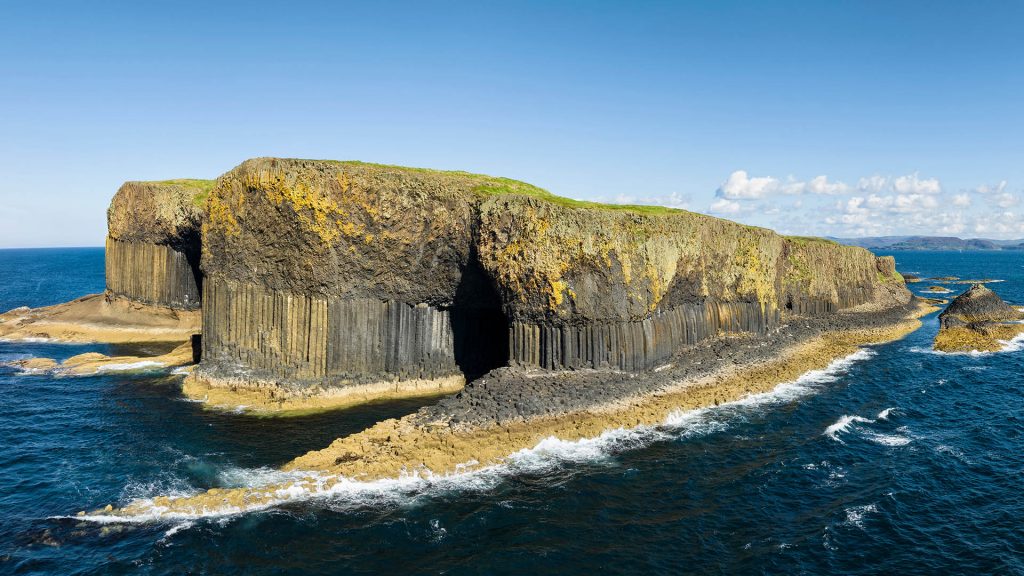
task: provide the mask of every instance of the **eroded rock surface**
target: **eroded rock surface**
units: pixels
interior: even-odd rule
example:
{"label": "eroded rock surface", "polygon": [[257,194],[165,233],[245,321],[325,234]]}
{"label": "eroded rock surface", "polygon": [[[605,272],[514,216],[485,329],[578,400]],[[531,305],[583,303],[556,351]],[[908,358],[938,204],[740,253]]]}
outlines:
{"label": "eroded rock surface", "polygon": [[142,303],[181,309],[198,309],[200,305],[202,278],[199,267],[201,228],[205,213],[205,201],[214,182],[205,180],[171,180],[160,182],[127,182],[116,193],[108,210],[108,236],[106,244],[106,276],[108,292]]}
{"label": "eroded rock surface", "polygon": [[1019,323],[1024,317],[1024,313],[1006,303],[992,290],[981,284],[976,284],[954,299],[939,317],[940,330],[935,339],[934,346],[936,350],[949,352],[996,351],[1004,347],[1006,342],[1024,331],[1024,324]]}

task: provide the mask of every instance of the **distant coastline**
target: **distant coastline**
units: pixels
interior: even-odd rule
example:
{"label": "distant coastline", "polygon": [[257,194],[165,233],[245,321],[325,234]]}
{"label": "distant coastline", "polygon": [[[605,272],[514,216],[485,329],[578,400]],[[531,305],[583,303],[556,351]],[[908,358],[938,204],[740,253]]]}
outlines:
{"label": "distant coastline", "polygon": [[921,250],[926,251],[1017,251],[1024,250],[1024,239],[1008,240],[999,240],[979,238],[964,239],[957,237],[929,236],[882,236],[879,237],[845,238],[829,237],[829,239],[844,245],[863,247],[870,250],[899,251]]}

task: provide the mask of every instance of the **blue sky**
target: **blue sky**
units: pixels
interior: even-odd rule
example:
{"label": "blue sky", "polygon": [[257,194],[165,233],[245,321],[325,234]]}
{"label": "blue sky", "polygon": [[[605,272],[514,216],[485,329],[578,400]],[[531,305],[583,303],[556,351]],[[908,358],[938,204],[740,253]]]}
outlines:
{"label": "blue sky", "polygon": [[121,181],[188,177],[213,178],[251,156],[347,159],[478,172],[518,178],[567,196],[596,200],[669,204],[797,234],[862,235],[915,233],[1024,238],[1024,147],[1024,51],[1020,40],[1024,3],[1014,2],[381,2],[345,4],[338,2],[43,2],[3,2],[0,11],[0,246],[102,245],[106,206]]}

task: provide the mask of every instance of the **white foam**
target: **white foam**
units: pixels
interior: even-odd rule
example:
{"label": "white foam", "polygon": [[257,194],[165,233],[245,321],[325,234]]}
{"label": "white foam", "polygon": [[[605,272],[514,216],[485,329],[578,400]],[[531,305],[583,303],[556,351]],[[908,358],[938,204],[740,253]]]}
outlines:
{"label": "white foam", "polygon": [[0,338],[0,342],[7,343],[44,343],[57,342],[58,340],[52,338],[42,337],[21,337],[19,338]]}
{"label": "white foam", "polygon": [[18,371],[16,374],[18,376],[28,376],[44,374],[50,374],[54,373],[57,368],[34,368],[19,366],[21,367],[17,367]]}
{"label": "white foam", "polygon": [[187,397],[179,397],[174,400],[191,403],[205,403],[208,401],[205,399],[199,399]]}
{"label": "white foam", "polygon": [[157,368],[166,366],[163,362],[148,360],[141,361],[124,363],[115,363],[99,366],[96,371],[98,373],[112,371],[121,371],[138,370],[150,368]]}
{"label": "white foam", "polygon": [[174,535],[183,530],[190,528],[194,525],[194,521],[185,521],[176,524],[166,531],[161,539],[161,542],[165,542]]}
{"label": "white foam", "polygon": [[872,432],[867,432],[866,435],[871,441],[881,445],[896,447],[907,445],[913,440],[905,436],[884,434]]}
{"label": "white foam", "polygon": [[535,446],[512,453],[499,464],[474,469],[476,462],[468,462],[450,474],[435,474],[427,469],[406,470],[397,477],[370,481],[360,481],[338,475],[309,471],[284,472],[267,468],[226,470],[220,474],[221,486],[245,487],[260,496],[259,502],[243,509],[233,505],[173,512],[167,507],[155,505],[152,498],[137,498],[132,503],[134,507],[146,509],[145,513],[129,517],[99,513],[73,518],[101,523],[143,522],[225,517],[274,507],[293,502],[319,500],[332,509],[407,505],[417,498],[451,492],[490,491],[510,475],[541,474],[554,470],[584,464],[599,465],[613,461],[615,454],[648,446],[656,442],[716,433],[728,427],[721,417],[753,407],[787,401],[814,392],[818,386],[834,381],[855,363],[876,355],[871,349],[862,349],[846,357],[835,360],[826,369],[809,371],[794,381],[780,384],[770,392],[749,395],[737,401],[695,410],[671,412],[661,425],[606,430],[596,437],[565,441],[553,436],[542,439]]}
{"label": "white foam", "polygon": [[[849,432],[858,424],[870,425],[882,421],[886,421],[896,408],[891,407],[880,411],[874,419],[853,415],[843,415],[835,422],[826,428],[823,434],[840,443],[845,443],[838,434]],[[889,446],[902,446],[908,444],[912,441],[908,436],[885,434],[867,430],[862,432],[866,438],[878,444]],[[898,431],[906,432],[907,427],[899,427]]]}
{"label": "white foam", "polygon": [[853,424],[858,423],[873,423],[876,421],[856,415],[843,415],[834,423],[827,427],[823,434],[836,441],[843,442],[837,434],[848,432]]}
{"label": "white foam", "polygon": [[1024,350],[1024,333],[1021,333],[1009,340],[999,340],[1004,345],[999,352],[1014,352]]}
{"label": "white foam", "polygon": [[859,528],[863,528],[863,520],[867,515],[878,512],[877,506],[874,504],[867,504],[869,505],[857,506],[845,509],[846,517],[846,524],[853,525]]}

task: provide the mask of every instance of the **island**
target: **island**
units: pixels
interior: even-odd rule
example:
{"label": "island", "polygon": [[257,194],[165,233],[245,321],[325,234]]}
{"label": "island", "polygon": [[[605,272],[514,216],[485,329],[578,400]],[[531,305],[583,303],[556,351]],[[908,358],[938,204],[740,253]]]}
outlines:
{"label": "island", "polygon": [[[249,509],[277,503],[297,486],[322,486],[325,478],[376,479],[411,473],[445,474],[488,466],[549,436],[570,440],[596,436],[609,429],[660,424],[672,412],[723,403],[766,390],[857,351],[861,345],[897,339],[921,325],[917,318],[935,308],[911,295],[892,258],[824,239],[783,236],[769,230],[670,208],[600,204],[563,198],[524,182],[475,174],[338,161],[260,158],[246,161],[213,181],[184,180],[124,185],[110,206],[106,293],[92,298],[152,309],[154,315],[202,316],[182,345],[190,344],[198,361],[182,384],[183,393],[213,409],[236,410],[281,417],[400,397],[438,396],[437,400],[405,418],[388,420],[296,459],[284,469],[310,474],[283,485],[212,491],[190,497],[160,497],[96,512],[112,516],[178,514],[220,507]],[[21,323],[22,332],[44,333],[46,310]]]}

